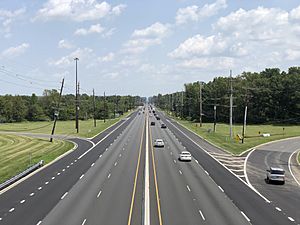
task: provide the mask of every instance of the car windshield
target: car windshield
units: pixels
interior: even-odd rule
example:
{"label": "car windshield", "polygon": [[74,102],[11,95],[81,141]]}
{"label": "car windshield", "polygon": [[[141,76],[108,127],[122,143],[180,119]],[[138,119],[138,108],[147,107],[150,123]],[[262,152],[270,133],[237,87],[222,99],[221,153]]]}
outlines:
{"label": "car windshield", "polygon": [[284,175],[285,171],[277,170],[271,170],[272,175],[273,174]]}

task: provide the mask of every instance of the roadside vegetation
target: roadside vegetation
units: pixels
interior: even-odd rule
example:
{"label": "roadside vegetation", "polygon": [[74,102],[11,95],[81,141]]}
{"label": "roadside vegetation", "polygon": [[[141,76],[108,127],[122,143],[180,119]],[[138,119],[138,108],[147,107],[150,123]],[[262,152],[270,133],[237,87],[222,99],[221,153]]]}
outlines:
{"label": "roadside vegetation", "polygon": [[298,163],[300,166],[300,152],[298,152]]}
{"label": "roadside vegetation", "polygon": [[[291,137],[300,136],[300,126],[292,125],[279,126],[275,125],[248,125],[246,128],[246,133],[245,138],[243,144],[237,137],[238,133],[241,137],[242,125],[233,125],[233,135],[234,139],[229,138],[229,124],[217,124],[215,134],[213,131],[213,123],[203,123],[201,128],[198,123],[196,123],[189,121],[185,120],[181,120],[173,117],[176,121],[193,131],[203,138],[233,154],[237,155],[249,149],[258,145],[272,141],[286,138]],[[261,134],[266,134],[270,134],[270,137],[262,137]],[[298,160],[300,161],[300,156],[298,156]]]}
{"label": "roadside vegetation", "polygon": [[47,164],[48,163],[69,150],[73,148],[73,143],[66,141],[59,140],[55,140],[50,144],[49,140],[29,137],[12,135],[0,134],[0,183],[1,183],[23,171],[30,166],[42,160]]}

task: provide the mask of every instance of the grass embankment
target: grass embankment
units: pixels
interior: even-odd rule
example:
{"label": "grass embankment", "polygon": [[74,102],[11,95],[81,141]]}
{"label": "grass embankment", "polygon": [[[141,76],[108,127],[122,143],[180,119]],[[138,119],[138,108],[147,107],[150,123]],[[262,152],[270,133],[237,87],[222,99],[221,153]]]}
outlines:
{"label": "grass embankment", "polygon": [[[83,121],[81,119],[79,122],[79,131],[78,135],[75,126],[75,121],[57,121],[55,132],[56,136],[57,135],[78,136],[86,138],[94,136],[121,119],[127,116],[131,112],[128,112],[120,117],[113,119],[108,119],[104,124],[104,120],[97,120],[97,125],[98,126],[94,127],[94,122],[92,119]],[[53,122],[23,122],[19,123],[8,123],[0,124],[0,131],[15,132],[37,133],[46,134],[50,135],[53,127]]]}
{"label": "grass embankment", "polygon": [[22,136],[11,135],[1,134],[0,137],[0,183],[1,183],[19,173],[23,171],[31,165],[43,160],[48,163],[72,148],[73,144],[69,142],[60,140],[54,140],[51,144],[48,139],[41,139]]}
{"label": "grass embankment", "polygon": [[[189,121],[183,120],[177,118],[173,118],[177,121],[188,128],[192,130],[202,137],[216,145],[236,155],[241,153],[250,148],[254,147],[258,145],[272,141],[286,138],[291,137],[300,136],[300,126],[282,125],[279,126],[275,125],[247,125],[246,130],[246,137],[243,144],[235,139],[235,137],[232,141],[229,137],[229,124],[217,124],[215,134],[213,131],[213,123],[203,123],[201,128],[197,122],[197,124]],[[242,137],[242,125],[233,125],[233,138],[238,134]],[[268,133],[272,136],[269,137],[263,137],[258,134]],[[207,131],[210,130],[210,132]]]}

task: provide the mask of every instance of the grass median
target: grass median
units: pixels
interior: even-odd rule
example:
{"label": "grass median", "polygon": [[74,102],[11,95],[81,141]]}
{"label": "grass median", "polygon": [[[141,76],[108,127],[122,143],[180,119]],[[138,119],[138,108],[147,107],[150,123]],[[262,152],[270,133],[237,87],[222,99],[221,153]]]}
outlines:
{"label": "grass median", "polygon": [[[120,117],[113,119],[107,119],[104,124],[104,120],[96,120],[98,126],[94,127],[94,120],[90,119],[91,120],[79,120],[79,132],[77,135],[77,131],[75,128],[75,121],[57,121],[55,132],[56,135],[77,136],[87,138],[92,137],[118,121],[123,118],[127,116],[130,112],[128,112]],[[5,123],[0,125],[0,132],[17,132],[32,133],[51,134],[53,124],[52,120],[51,122],[31,122],[9,123]]]}
{"label": "grass median", "polygon": [[66,141],[59,140],[55,140],[50,144],[49,140],[22,136],[11,135],[1,134],[0,137],[0,183],[1,183],[23,171],[30,166],[40,161],[40,160],[44,160],[46,164],[53,160],[67,151],[73,148],[73,143]]}
{"label": "grass median", "polygon": [[[300,136],[300,126],[284,125],[247,125],[246,129],[246,133],[244,143],[241,143],[241,140],[238,140],[237,135],[242,136],[242,125],[233,125],[233,139],[229,138],[229,124],[217,124],[216,128],[216,132],[213,132],[213,123],[203,123],[201,128],[198,123],[192,122],[173,117],[176,121],[198,134],[200,136],[212,143],[232,153],[233,154],[237,155],[251,148],[261,144],[276,140],[292,137]],[[270,134],[270,137],[263,137],[262,134]],[[300,158],[297,159],[300,160]]]}

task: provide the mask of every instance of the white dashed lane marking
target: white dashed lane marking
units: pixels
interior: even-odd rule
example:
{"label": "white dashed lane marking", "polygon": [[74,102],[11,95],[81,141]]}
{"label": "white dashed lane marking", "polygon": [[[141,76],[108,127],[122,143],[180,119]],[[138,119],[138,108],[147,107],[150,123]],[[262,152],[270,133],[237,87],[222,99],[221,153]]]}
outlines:
{"label": "white dashed lane marking", "polygon": [[101,190],[100,190],[97,196],[97,198],[99,198],[102,192]]}
{"label": "white dashed lane marking", "polygon": [[93,167],[95,163],[93,163],[92,162],[91,167]]}
{"label": "white dashed lane marking", "polygon": [[8,211],[11,213],[16,209],[14,208],[12,208]]}
{"label": "white dashed lane marking", "polygon": [[86,223],[86,219],[84,219],[82,223],[82,225],[84,225]]}
{"label": "white dashed lane marking", "polygon": [[200,214],[203,220],[205,220],[205,218],[201,210],[199,210],[199,214]]}
{"label": "white dashed lane marking", "polygon": [[278,207],[274,208],[279,211],[283,211]]}
{"label": "white dashed lane marking", "polygon": [[183,171],[179,170],[179,173],[182,174],[182,172]]}
{"label": "white dashed lane marking", "polygon": [[292,217],[288,217],[289,220],[293,222],[295,221]]}
{"label": "white dashed lane marking", "polygon": [[67,191],[61,198],[62,201],[66,196],[68,193]]}
{"label": "white dashed lane marking", "polygon": [[20,204],[23,204],[25,201],[25,199],[24,199],[20,201]]}
{"label": "white dashed lane marking", "polygon": [[41,190],[42,188],[43,187],[39,187],[38,190]]}
{"label": "white dashed lane marking", "polygon": [[110,174],[107,176],[108,180],[111,176],[111,174]]}
{"label": "white dashed lane marking", "polygon": [[32,197],[34,195],[33,191],[30,195]]}
{"label": "white dashed lane marking", "polygon": [[84,174],[82,174],[79,179],[82,179],[84,176]]}

